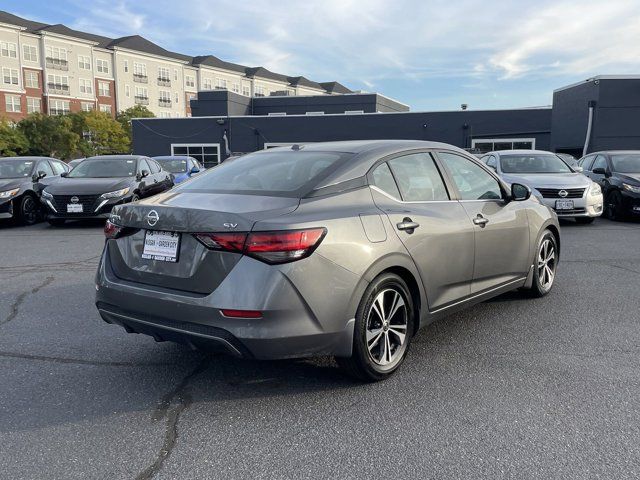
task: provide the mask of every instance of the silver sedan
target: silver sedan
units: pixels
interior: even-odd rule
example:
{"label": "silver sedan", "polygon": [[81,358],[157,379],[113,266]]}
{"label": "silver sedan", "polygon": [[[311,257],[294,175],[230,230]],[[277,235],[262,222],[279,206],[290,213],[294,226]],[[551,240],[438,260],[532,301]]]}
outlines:
{"label": "silver sedan", "polygon": [[557,215],[531,195],[530,189],[518,183],[508,186],[496,174],[464,151],[446,144],[416,141],[356,141],[291,146],[253,153],[206,172],[158,196],[115,208],[104,230],[107,238],[96,279],[96,305],[105,322],[122,325],[128,332],[149,334],[157,341],[171,340],[194,346],[217,349],[239,357],[265,359],[333,355],[351,374],[368,381],[382,380],[394,372],[405,359],[413,336],[419,329],[441,317],[516,288],[535,296],[547,295],[554,283],[561,249]]}

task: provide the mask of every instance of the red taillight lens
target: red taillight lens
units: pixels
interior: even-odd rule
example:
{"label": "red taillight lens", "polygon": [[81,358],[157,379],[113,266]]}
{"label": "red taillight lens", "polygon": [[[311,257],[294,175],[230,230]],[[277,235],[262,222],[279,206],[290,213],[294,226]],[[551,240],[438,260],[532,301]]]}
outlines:
{"label": "red taillight lens", "polygon": [[327,232],[326,228],[311,228],[313,229],[244,233],[200,233],[193,235],[208,248],[245,254],[271,264],[286,263],[307,257],[318,247]]}
{"label": "red taillight lens", "polygon": [[221,308],[221,312],[225,317],[234,318],[248,318],[253,319],[262,318],[262,312],[258,311],[250,310],[223,309],[222,309]]}
{"label": "red taillight lens", "polygon": [[108,239],[113,239],[117,238],[122,229],[123,228],[107,220],[104,227],[104,234],[107,240]]}

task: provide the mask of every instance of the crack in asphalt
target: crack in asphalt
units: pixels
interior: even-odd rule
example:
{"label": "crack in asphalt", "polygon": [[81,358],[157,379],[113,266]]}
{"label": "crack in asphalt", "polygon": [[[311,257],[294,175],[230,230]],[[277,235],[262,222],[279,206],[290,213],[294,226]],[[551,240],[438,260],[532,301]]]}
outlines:
{"label": "crack in asphalt", "polygon": [[155,363],[151,362],[147,363],[106,361],[97,361],[74,358],[46,356],[42,355],[26,354],[4,351],[0,351],[0,357],[31,360],[55,363],[100,366],[127,367],[145,367],[168,366],[174,365],[174,363]]}
{"label": "crack in asphalt", "polygon": [[3,266],[3,272],[14,273],[21,273],[19,274],[30,272],[35,270],[39,271],[46,270],[62,270],[75,269],[84,270],[82,269],[90,270],[95,269],[98,263],[94,261],[101,257],[101,253],[86,259],[66,262],[43,264],[16,265],[10,266]]}
{"label": "crack in asphalt", "polygon": [[20,307],[23,302],[28,295],[31,295],[36,293],[40,290],[48,285],[53,282],[54,278],[53,276],[48,276],[44,282],[28,291],[22,292],[10,306],[10,311],[6,318],[0,322],[0,327],[8,323],[14,319],[17,315]]}
{"label": "crack in asphalt", "polygon": [[[158,421],[166,417],[166,430],[163,444],[155,461],[136,476],[136,480],[148,480],[154,477],[161,469],[165,461],[171,454],[177,442],[178,436],[177,425],[182,413],[191,406],[193,399],[187,390],[191,380],[204,371],[209,367],[211,356],[205,356],[190,373],[185,376],[174,389],[167,393],[158,403],[152,415],[152,421]],[[175,399],[179,402],[172,409],[171,406]]]}

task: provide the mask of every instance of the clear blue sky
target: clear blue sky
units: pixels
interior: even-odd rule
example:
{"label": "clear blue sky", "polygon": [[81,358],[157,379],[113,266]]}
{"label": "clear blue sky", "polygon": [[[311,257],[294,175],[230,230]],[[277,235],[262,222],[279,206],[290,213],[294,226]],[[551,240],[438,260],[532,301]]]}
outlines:
{"label": "clear blue sky", "polygon": [[351,88],[379,92],[410,105],[414,111],[458,109],[462,102],[472,109],[550,105],[553,89],[600,74],[640,74],[640,5],[637,0],[540,0],[536,1],[416,0],[272,0],[180,0],[111,0],[81,1],[3,0],[0,8],[21,16],[48,23],[63,23],[69,27],[110,36],[140,34],[168,49],[191,55],[213,54],[223,59],[252,66],[260,65],[287,75],[303,75],[315,81],[338,80]]}

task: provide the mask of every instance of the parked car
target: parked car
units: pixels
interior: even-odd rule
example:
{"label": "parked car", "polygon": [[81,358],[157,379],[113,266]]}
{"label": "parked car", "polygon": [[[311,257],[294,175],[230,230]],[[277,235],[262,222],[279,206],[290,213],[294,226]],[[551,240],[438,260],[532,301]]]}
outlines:
{"label": "parked car", "polygon": [[46,207],[49,224],[60,226],[70,219],[107,218],[115,205],[136,201],[165,191],[173,186],[170,173],[163,170],[158,163],[148,157],[129,155],[94,156],[86,159],[58,181],[45,188],[42,193],[42,202]]}
{"label": "parked car", "polygon": [[603,212],[603,198],[600,186],[567,164],[555,154],[550,152],[534,150],[504,150],[491,152],[482,157],[481,161],[494,170],[508,183],[516,182],[526,185],[535,191],[543,203],[553,209],[559,217],[573,218],[579,223],[591,223]]}
{"label": "parked car", "polygon": [[152,158],[157,161],[162,167],[166,171],[170,172],[172,174],[174,183],[177,184],[182,182],[201,172],[203,169],[195,158],[188,156],[157,156]]}
{"label": "parked car", "polygon": [[565,153],[556,153],[556,155],[562,159],[566,164],[575,169],[577,165],[578,160],[572,155]]}
{"label": "parked car", "polygon": [[40,202],[40,196],[43,188],[64,173],[70,171],[65,163],[57,159],[48,157],[6,157],[0,159],[0,218],[12,218],[23,224],[28,225],[34,224],[41,219],[42,213]]}
{"label": "parked car", "polygon": [[79,158],[77,159],[69,160],[68,165],[71,169],[78,165],[80,163],[86,159],[84,158]]}
{"label": "parked car", "polygon": [[640,214],[640,151],[604,151],[590,154],[580,159],[579,164],[583,169],[585,174],[600,185],[604,193],[605,215],[611,219],[620,220],[632,215],[637,218]]}
{"label": "parked car", "polygon": [[96,279],[96,305],[104,321],[121,325],[129,332],[146,333],[158,341],[170,340],[217,349],[239,357],[270,359],[334,354],[342,366],[358,377],[372,381],[384,379],[402,364],[415,331],[439,317],[516,288],[524,288],[537,297],[547,294],[553,286],[561,246],[557,216],[532,195],[528,187],[515,183],[509,187],[497,175],[463,150],[442,143],[389,140],[324,143],[276,148],[249,154],[225,166],[214,168],[150,200],[115,207],[105,227],[106,242]]}

